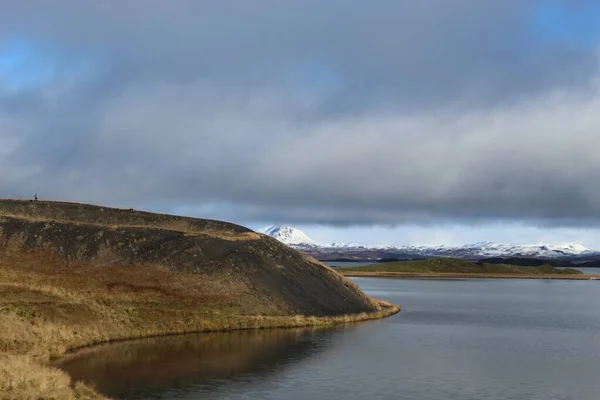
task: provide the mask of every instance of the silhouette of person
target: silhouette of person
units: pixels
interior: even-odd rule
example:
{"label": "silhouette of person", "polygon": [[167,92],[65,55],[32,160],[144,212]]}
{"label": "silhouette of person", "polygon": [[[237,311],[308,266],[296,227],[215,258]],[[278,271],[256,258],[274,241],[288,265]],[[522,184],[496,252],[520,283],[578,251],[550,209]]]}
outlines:
{"label": "silhouette of person", "polygon": [[36,193],[34,196],[34,200],[37,202],[38,201],[38,197]]}

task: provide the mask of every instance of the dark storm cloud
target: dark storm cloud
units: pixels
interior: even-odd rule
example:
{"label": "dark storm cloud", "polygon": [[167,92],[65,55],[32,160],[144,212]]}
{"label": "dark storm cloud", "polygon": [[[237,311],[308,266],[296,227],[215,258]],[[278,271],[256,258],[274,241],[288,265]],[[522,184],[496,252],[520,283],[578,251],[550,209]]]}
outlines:
{"label": "dark storm cloud", "polygon": [[[549,42],[532,23],[543,1],[432,0],[355,2],[343,0],[290,2],[272,1],[33,1],[11,2],[0,0],[0,41],[24,40],[40,53],[38,62],[54,67],[53,80],[17,91],[3,91],[0,74],[0,189],[3,196],[30,196],[34,191],[52,198],[193,210],[206,216],[248,221],[259,220],[360,224],[503,219],[562,224],[597,223],[600,219],[600,191],[592,184],[600,179],[600,162],[596,157],[600,124],[596,49],[575,43]],[[563,1],[564,6],[586,7],[592,3]]]}

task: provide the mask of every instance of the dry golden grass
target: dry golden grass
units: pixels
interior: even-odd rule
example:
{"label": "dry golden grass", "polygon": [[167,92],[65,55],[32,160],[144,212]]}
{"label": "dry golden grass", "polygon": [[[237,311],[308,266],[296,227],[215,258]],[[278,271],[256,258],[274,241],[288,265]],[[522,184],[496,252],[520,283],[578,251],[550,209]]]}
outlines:
{"label": "dry golden grass", "polygon": [[18,356],[4,353],[0,353],[0,398],[4,400],[28,400],[51,399],[59,400],[82,399],[102,399],[103,397],[82,383],[72,385],[70,377],[64,372],[55,368],[43,365],[27,356]]}
{"label": "dry golden grass", "polygon": [[398,312],[400,308],[381,302],[376,312],[332,317],[288,316],[275,306],[269,307],[260,299],[245,298],[242,304],[233,297],[240,290],[235,283],[194,274],[176,273],[158,267],[146,266],[123,268],[80,266],[66,268],[59,265],[39,264],[35,255],[23,255],[20,265],[3,265],[0,261],[0,399],[98,399],[102,397],[86,386],[72,383],[67,375],[49,366],[49,360],[70,350],[108,341],[193,332],[334,325],[381,318]]}

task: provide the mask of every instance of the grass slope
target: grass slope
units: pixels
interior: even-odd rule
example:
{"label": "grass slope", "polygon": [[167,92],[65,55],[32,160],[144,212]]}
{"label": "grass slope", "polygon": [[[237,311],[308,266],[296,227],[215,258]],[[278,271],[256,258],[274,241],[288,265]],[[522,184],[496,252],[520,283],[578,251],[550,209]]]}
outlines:
{"label": "grass slope", "polygon": [[238,226],[220,222],[66,203],[35,203],[0,200],[0,399],[46,399],[103,398],[83,384],[74,384],[66,374],[49,366],[49,358],[60,356],[67,350],[113,340],[192,332],[264,328],[321,326],[379,318],[398,312],[400,308],[370,299],[353,283],[327,267],[267,237]]}
{"label": "grass slope", "polygon": [[541,275],[545,274],[560,275],[567,275],[582,274],[581,272],[573,269],[560,269],[549,265],[545,265],[536,267],[524,267],[512,265],[481,263],[475,263],[465,260],[447,258],[434,259],[407,261],[402,261],[387,263],[381,263],[359,267],[347,268],[338,268],[338,271],[347,272],[369,272],[408,273],[439,274],[443,273],[452,274],[469,274],[526,275]]}

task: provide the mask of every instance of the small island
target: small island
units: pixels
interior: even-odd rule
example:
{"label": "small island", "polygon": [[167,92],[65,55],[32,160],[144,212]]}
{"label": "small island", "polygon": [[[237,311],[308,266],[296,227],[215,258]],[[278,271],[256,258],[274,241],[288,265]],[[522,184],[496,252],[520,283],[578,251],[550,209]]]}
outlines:
{"label": "small island", "polygon": [[491,278],[514,279],[565,279],[594,280],[598,277],[591,275],[584,275],[581,271],[571,268],[558,268],[551,265],[544,265],[532,267],[527,267],[505,264],[497,264],[449,258],[436,258],[421,260],[409,260],[374,264],[365,266],[337,268],[336,270],[346,276],[353,277],[367,277],[424,278]]}

